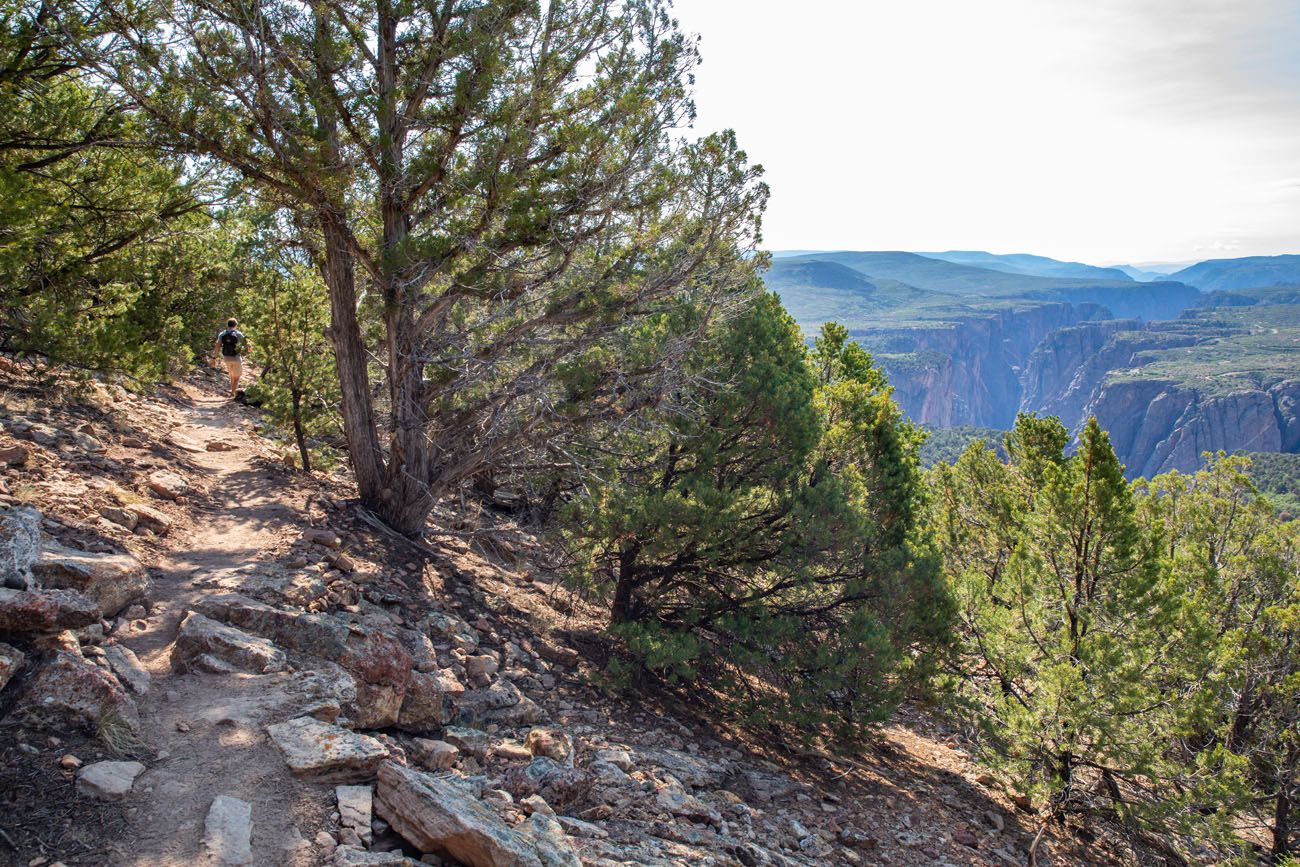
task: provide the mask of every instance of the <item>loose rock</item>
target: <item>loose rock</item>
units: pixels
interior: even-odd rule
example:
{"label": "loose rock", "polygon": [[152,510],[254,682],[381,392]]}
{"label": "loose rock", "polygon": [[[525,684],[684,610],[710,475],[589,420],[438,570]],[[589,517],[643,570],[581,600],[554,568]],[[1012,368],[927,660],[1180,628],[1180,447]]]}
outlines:
{"label": "loose rock", "polygon": [[266,639],[249,634],[237,628],[216,622],[196,612],[189,612],[181,623],[171,656],[173,667],[179,671],[187,670],[200,656],[208,655],[237,668],[257,673],[281,671],[286,665],[285,652]]}
{"label": "loose rock", "polygon": [[133,761],[103,761],[84,766],[77,774],[76,787],[79,792],[90,797],[106,800],[120,799],[131,791],[135,780],[146,768],[143,764]]}
{"label": "loose rock", "polygon": [[531,820],[519,829],[512,830],[493,812],[452,781],[424,774],[386,761],[379,769],[375,804],[377,812],[401,835],[422,851],[451,856],[471,867],[578,867],[580,863],[556,822],[554,832],[543,818],[533,825]]}
{"label": "loose rock", "polygon": [[389,754],[388,749],[377,740],[310,717],[301,717],[287,722],[269,726],[267,730],[273,742],[283,755],[287,764],[295,775],[319,779],[344,780],[368,778]]}

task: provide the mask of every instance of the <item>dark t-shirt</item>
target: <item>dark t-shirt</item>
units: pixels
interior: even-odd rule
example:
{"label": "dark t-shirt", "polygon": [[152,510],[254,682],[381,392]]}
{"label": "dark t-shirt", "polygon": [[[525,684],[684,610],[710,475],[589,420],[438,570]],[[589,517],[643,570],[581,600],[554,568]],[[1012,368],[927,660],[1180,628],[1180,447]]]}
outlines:
{"label": "dark t-shirt", "polygon": [[238,357],[240,354],[240,349],[245,337],[242,332],[237,329],[230,329],[228,328],[219,333],[218,340],[220,344],[222,355],[226,357]]}

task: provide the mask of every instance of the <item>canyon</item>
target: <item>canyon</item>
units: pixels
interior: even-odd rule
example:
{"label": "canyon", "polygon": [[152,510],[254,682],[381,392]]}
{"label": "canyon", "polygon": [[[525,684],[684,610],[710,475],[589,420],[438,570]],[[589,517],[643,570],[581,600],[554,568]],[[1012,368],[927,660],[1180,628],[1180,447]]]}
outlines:
{"label": "canyon", "polygon": [[[1058,417],[1074,434],[1094,415],[1108,433],[1130,477],[1199,469],[1203,452],[1300,452],[1300,304],[1288,285],[1222,292],[1222,263],[1214,263],[1215,281],[1207,293],[1177,280],[1150,282],[1058,277],[1066,264],[1034,257],[991,257],[990,267],[1041,268],[1041,273],[990,270],[969,264],[974,254],[963,254],[960,262],[904,253],[839,252],[776,258],[766,279],[810,336],[826,321],[841,321],[886,372],[900,407],[914,421],[931,429],[959,427],[1007,430],[1021,412]],[[1267,263],[1251,262],[1250,273],[1267,273]],[[1188,276],[1210,270],[1188,268]]]}

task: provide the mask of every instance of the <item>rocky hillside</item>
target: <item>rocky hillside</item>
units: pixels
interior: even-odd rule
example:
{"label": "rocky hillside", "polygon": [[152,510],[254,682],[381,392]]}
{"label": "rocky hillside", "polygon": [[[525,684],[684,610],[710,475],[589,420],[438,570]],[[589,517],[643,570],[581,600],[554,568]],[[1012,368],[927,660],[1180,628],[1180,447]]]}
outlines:
{"label": "rocky hillside", "polygon": [[[912,709],[863,750],[830,741],[814,748],[785,743],[775,731],[752,732],[715,710],[704,694],[652,692],[635,704],[595,688],[606,653],[597,608],[562,587],[541,541],[496,512],[466,505],[438,512],[441,533],[418,545],[389,535],[354,505],[346,475],[300,474],[261,436],[255,411],[223,401],[204,377],[152,396],[29,376],[4,363],[0,426],[0,865],[469,865],[473,867],[588,865],[996,865],[1021,863],[1037,825],[1031,806],[970,761],[964,736]],[[1121,863],[1126,847],[1112,839],[1079,840],[1064,826],[1050,831],[1038,854],[1056,864]]]}

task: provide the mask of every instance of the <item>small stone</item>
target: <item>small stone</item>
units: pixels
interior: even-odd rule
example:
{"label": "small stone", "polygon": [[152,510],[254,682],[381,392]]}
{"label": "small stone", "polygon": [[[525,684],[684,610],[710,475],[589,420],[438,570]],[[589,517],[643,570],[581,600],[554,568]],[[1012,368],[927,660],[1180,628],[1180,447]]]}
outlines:
{"label": "small stone", "polygon": [[164,470],[152,472],[147,478],[146,483],[150,491],[160,498],[168,500],[175,500],[189,492],[189,484],[178,474]]}
{"label": "small stone", "polygon": [[83,761],[74,755],[69,753],[63,755],[60,759],[59,763],[62,768],[69,770],[75,770],[83,766]]}
{"label": "small stone", "polygon": [[476,729],[453,726],[447,726],[443,732],[443,740],[464,753],[479,759],[486,758],[488,747],[488,736],[486,732]]}
{"label": "small stone", "polygon": [[145,770],[145,766],[139,762],[129,761],[106,761],[87,765],[78,772],[75,786],[79,792],[93,798],[105,800],[113,800],[122,798],[132,790],[136,777]]}
{"label": "small stone", "polygon": [[448,770],[454,766],[460,754],[460,750],[456,746],[441,740],[432,740],[420,738],[415,738],[416,756],[420,765],[429,770],[436,771]]}
{"label": "small stone", "polygon": [[327,548],[338,550],[342,545],[342,541],[338,534],[331,530],[323,528],[309,528],[303,532],[303,540],[309,543],[317,544]]}
{"label": "small stone", "polygon": [[553,728],[536,727],[529,731],[524,743],[533,756],[544,756],[568,767],[573,767],[574,763],[575,748],[571,736],[564,732]]}

